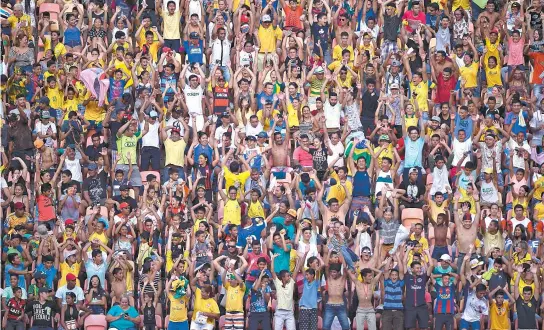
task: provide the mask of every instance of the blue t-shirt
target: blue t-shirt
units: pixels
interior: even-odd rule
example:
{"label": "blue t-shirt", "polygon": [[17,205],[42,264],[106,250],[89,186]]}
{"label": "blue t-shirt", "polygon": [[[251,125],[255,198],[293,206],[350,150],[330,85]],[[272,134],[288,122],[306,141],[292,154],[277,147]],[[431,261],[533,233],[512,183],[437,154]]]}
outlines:
{"label": "blue t-shirt", "polygon": [[[5,287],[7,287],[11,286],[10,281],[10,277],[9,270],[14,269],[20,271],[25,271],[24,264],[22,263],[18,266],[17,267],[13,265],[8,263],[5,267]],[[24,276],[25,275],[18,275],[19,278],[17,286],[23,288],[27,289],[26,282]]]}
{"label": "blue t-shirt", "polygon": [[47,269],[43,263],[36,266],[36,271],[37,271],[45,273],[46,277],[46,285],[51,288],[54,287],[53,282],[58,271],[55,267],[50,267],[52,268]]}
{"label": "blue t-shirt", "polygon": [[316,279],[310,283],[304,277],[302,296],[299,303],[299,306],[303,306],[307,308],[317,309],[319,285],[320,281]]}
{"label": "blue t-shirt", "polygon": [[259,313],[267,312],[268,308],[268,305],[264,297],[264,294],[268,294],[272,292],[269,286],[265,286],[267,287],[263,289],[262,288],[258,288],[258,290],[251,290],[250,312],[254,312]]}
{"label": "blue t-shirt", "polygon": [[205,146],[198,144],[194,149],[194,160],[198,165],[198,158],[201,154],[205,154],[208,158],[209,162],[211,163],[213,159],[213,150],[209,145]]}
{"label": "blue t-shirt", "polygon": [[[513,123],[511,131],[513,134],[517,134],[520,132],[524,132],[522,133],[527,134],[527,129],[529,121],[529,118],[527,112],[521,110],[519,114],[512,113],[514,112],[509,112],[506,116],[504,124],[509,125]],[[526,124],[525,126],[521,126],[519,122],[519,115],[522,114],[524,118]]]}
{"label": "blue t-shirt", "polygon": [[265,224],[264,221],[259,225],[258,226],[254,220],[253,219],[253,223],[251,227],[247,228],[242,228],[240,225],[239,227],[237,243],[237,247],[240,248],[244,249],[246,247],[247,243],[247,238],[251,236],[253,236],[253,240],[259,240],[261,236],[261,231],[265,228]]}
{"label": "blue t-shirt", "polygon": [[285,217],[281,216],[277,216],[272,219],[272,223],[280,225],[286,230],[286,237],[287,235],[290,239],[294,239],[295,237],[295,228],[293,224],[287,225],[285,223]]}
{"label": "blue t-shirt", "polygon": [[[256,96],[256,97],[258,108],[258,110],[262,110],[263,109],[265,104],[261,102],[261,98],[264,98],[265,103],[268,101],[273,102],[274,100],[274,93],[273,93],[269,95],[263,91]],[[271,124],[272,126],[272,121]]]}
{"label": "blue t-shirt", "polygon": [[[108,315],[115,316],[113,317],[119,316],[126,313],[132,318],[138,317],[140,315],[135,308],[131,306],[125,311],[118,305],[115,305],[109,310]],[[110,322],[110,327],[115,328],[119,330],[126,330],[131,328],[135,328],[134,322],[128,320],[123,318],[121,318],[115,321]]]}
{"label": "blue t-shirt", "polygon": [[202,64],[203,62],[203,41],[199,40],[198,44],[196,45],[188,41],[184,41],[183,44],[184,49],[185,47],[185,51],[187,54],[189,64],[190,63],[197,63]]}
{"label": "blue t-shirt", "polygon": [[405,138],[405,163],[404,168],[418,167],[421,168],[422,166],[423,152],[424,139],[421,137],[414,141],[411,140],[407,135]]}
{"label": "blue t-shirt", "polygon": [[455,119],[455,125],[454,136],[458,138],[458,131],[462,129],[466,132],[466,136],[472,136],[473,130],[473,121],[471,117],[469,116],[462,120],[460,116],[456,116]]}
{"label": "blue t-shirt", "polygon": [[272,253],[274,254],[278,254],[278,255],[274,260],[274,269],[276,273],[280,273],[283,269],[289,271],[290,267],[290,245],[287,245],[289,251],[284,251],[284,249],[274,244],[272,249]]}

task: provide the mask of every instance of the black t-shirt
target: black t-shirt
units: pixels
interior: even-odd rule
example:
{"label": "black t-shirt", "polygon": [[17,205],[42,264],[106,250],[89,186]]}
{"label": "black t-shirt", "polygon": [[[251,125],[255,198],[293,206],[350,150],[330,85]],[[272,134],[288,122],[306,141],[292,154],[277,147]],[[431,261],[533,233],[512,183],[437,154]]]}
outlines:
{"label": "black t-shirt", "polygon": [[100,203],[100,200],[106,198],[106,175],[97,175],[94,177],[87,177],[83,182],[83,191],[88,191],[89,197],[93,203]]}
{"label": "black t-shirt", "polygon": [[97,147],[94,147],[94,145],[90,145],[86,147],[85,152],[85,156],[86,154],[90,161],[96,162],[97,161],[101,151],[104,146],[102,143]]}
{"label": "black t-shirt", "polygon": [[321,172],[326,171],[328,167],[327,158],[328,153],[326,147],[322,147],[321,149],[314,148],[310,148],[309,151],[313,158],[313,164],[315,168],[315,170]]}
{"label": "black t-shirt", "polygon": [[532,30],[538,29],[538,30],[542,29],[542,20],[541,15],[542,11],[529,11],[530,19],[530,26]]}
{"label": "black t-shirt", "polygon": [[314,49],[318,50],[317,46],[317,42],[320,41],[320,45],[324,55],[327,50],[328,50],[329,46],[329,23],[324,24],[326,25],[321,26],[316,22],[315,21],[312,25],[311,30],[314,41]]}
{"label": "black t-shirt", "polygon": [[116,135],[119,130],[123,125],[123,123],[115,121],[111,121],[109,124],[110,131],[111,135],[114,139],[114,144],[113,142],[110,146],[112,150],[117,150],[117,135]]}
{"label": "black t-shirt", "polygon": [[379,96],[379,95],[378,91],[374,90],[371,92],[367,89],[362,96],[362,102],[363,106],[362,111],[362,118],[372,120],[375,118],[375,114],[378,106]]}
{"label": "black t-shirt", "polygon": [[33,319],[33,327],[51,327],[52,323],[52,319],[57,311],[56,304],[52,301],[48,300],[43,304],[36,300],[35,300],[28,303],[26,308],[25,313],[30,315]]}
{"label": "black t-shirt", "polygon": [[421,199],[425,192],[425,186],[422,184],[417,182],[413,183],[412,184],[409,180],[407,181],[403,181],[400,186],[399,188],[406,191],[404,195],[406,197],[410,197],[417,198]]}
{"label": "black t-shirt", "polygon": [[533,296],[530,301],[526,303],[524,301],[520,296],[516,301],[516,309],[518,317],[518,329],[537,329],[537,324],[535,318],[536,311],[538,307],[537,302]]}

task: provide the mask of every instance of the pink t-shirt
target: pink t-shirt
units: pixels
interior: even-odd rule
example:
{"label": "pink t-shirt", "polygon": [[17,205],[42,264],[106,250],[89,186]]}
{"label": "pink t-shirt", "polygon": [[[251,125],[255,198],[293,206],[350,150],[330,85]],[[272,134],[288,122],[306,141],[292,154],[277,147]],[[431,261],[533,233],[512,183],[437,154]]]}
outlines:
{"label": "pink t-shirt", "polygon": [[312,167],[313,165],[313,158],[311,154],[300,147],[297,147],[294,151],[293,155],[293,159],[299,162],[300,165],[304,167]]}
{"label": "pink t-shirt", "polygon": [[512,40],[514,39],[510,39],[508,45],[509,54],[508,55],[508,63],[506,63],[510,66],[520,65],[524,64],[523,52],[524,46],[524,42],[520,39],[517,43]]}
{"label": "pink t-shirt", "polygon": [[421,25],[425,25],[426,23],[426,19],[425,14],[421,11],[419,12],[417,16],[416,16],[412,10],[410,10],[405,12],[402,19],[407,21],[408,25],[405,27],[407,31],[411,33],[412,32],[418,27],[418,23],[421,23]]}

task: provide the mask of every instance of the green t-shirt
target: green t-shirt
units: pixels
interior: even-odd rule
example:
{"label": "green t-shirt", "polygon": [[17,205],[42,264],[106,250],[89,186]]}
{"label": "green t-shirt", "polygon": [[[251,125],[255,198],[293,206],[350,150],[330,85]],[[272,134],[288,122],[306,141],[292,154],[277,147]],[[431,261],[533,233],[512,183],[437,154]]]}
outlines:
{"label": "green t-shirt", "polygon": [[132,164],[137,164],[137,146],[138,140],[142,138],[141,132],[136,132],[133,136],[129,137],[125,135],[118,139],[117,140],[117,148],[118,154],[121,158],[118,164],[128,165],[129,163],[126,156],[129,152]]}

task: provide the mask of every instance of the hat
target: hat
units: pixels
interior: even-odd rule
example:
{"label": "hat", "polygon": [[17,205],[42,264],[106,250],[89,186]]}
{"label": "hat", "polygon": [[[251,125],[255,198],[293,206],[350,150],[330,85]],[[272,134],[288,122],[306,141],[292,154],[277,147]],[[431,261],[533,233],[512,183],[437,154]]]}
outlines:
{"label": "hat", "polygon": [[121,209],[130,207],[129,206],[129,204],[127,202],[124,202],[120,203],[119,208]]}
{"label": "hat", "polygon": [[361,250],[362,252],[366,250],[370,252],[371,252],[371,251],[370,247],[366,246],[364,246]]}
{"label": "hat", "polygon": [[46,278],[46,274],[45,273],[41,271],[38,271],[34,273],[34,277],[36,280],[39,279],[44,279]]}
{"label": "hat", "polygon": [[497,28],[493,28],[490,32],[490,34],[493,33],[498,34],[499,32]]}
{"label": "hat", "polygon": [[470,262],[470,268],[473,269],[479,266],[483,265],[483,261],[481,261],[477,259],[472,259]]}
{"label": "hat", "polygon": [[75,223],[76,222],[72,219],[66,219],[65,221],[65,225],[74,225]]}
{"label": "hat", "polygon": [[39,99],[39,103],[46,104],[44,105],[49,105],[50,101],[50,99],[46,96],[44,96]]}
{"label": "hat", "polygon": [[431,118],[431,122],[432,121],[440,122],[440,117],[438,116],[434,116]]}
{"label": "hat", "polygon": [[150,112],[149,115],[151,118],[157,118],[159,116],[157,112],[153,110],[153,111]]}
{"label": "hat", "polygon": [[493,169],[491,168],[485,168],[484,171],[484,173],[488,174],[492,174],[493,173]]}
{"label": "hat", "polygon": [[124,184],[125,185],[121,185],[119,189],[121,191],[129,190],[130,188],[128,185]]}
{"label": "hat", "polygon": [[256,137],[261,138],[268,138],[268,134],[266,132],[262,131],[256,135],[258,136]]}
{"label": "hat", "polygon": [[440,258],[439,260],[444,261],[449,261],[447,262],[451,261],[451,257],[447,254],[443,254]]}
{"label": "hat", "polygon": [[295,218],[297,217],[297,213],[295,209],[289,209],[287,212],[287,214]]}
{"label": "hat", "polygon": [[50,291],[48,288],[44,287],[40,288],[39,287],[38,293],[49,293]]}
{"label": "hat", "polygon": [[390,89],[399,89],[399,84],[397,83],[393,83],[390,85]]}
{"label": "hat", "polygon": [[246,138],[246,140],[256,141],[256,137],[252,135],[248,135]]}
{"label": "hat", "polygon": [[41,112],[41,118],[43,119],[47,119],[51,118],[50,112],[47,110],[45,110]]}
{"label": "hat", "polygon": [[69,281],[75,281],[77,279],[75,275],[71,273],[68,273],[66,276],[66,280]]}
{"label": "hat", "polygon": [[171,133],[174,133],[181,134],[180,129],[176,128],[172,128],[174,129],[171,129]]}
{"label": "hat", "polygon": [[381,140],[390,141],[390,137],[386,134],[383,134],[379,136],[379,140]]}
{"label": "hat", "polygon": [[314,71],[315,74],[319,74],[324,73],[324,71],[323,67],[319,66],[320,67],[317,67]]}
{"label": "hat", "polygon": [[520,7],[520,4],[517,2],[513,2],[511,6],[514,7]]}
{"label": "hat", "polygon": [[190,39],[199,39],[199,34],[196,32],[191,32],[189,36]]}
{"label": "hat", "polygon": [[391,64],[391,65],[395,67],[399,67],[401,66],[401,62],[397,60],[393,60]]}
{"label": "hat", "polygon": [[263,23],[268,22],[272,22],[272,19],[270,15],[263,15],[261,20]]}
{"label": "hat", "polygon": [[44,141],[42,139],[38,138],[34,141],[34,145],[36,149],[40,149],[44,144]]}
{"label": "hat", "polygon": [[48,228],[43,224],[40,225],[39,224],[36,230],[36,231],[39,235],[43,237],[48,235]]}
{"label": "hat", "polygon": [[97,170],[98,167],[96,163],[90,163],[87,165],[87,169],[91,171],[96,170]]}
{"label": "hat", "polygon": [[24,209],[25,207],[23,203],[21,202],[17,202],[14,204],[14,208],[17,209]]}
{"label": "hat", "polygon": [[414,167],[409,170],[409,174],[414,173],[418,173],[419,175],[419,170],[416,168]]}

